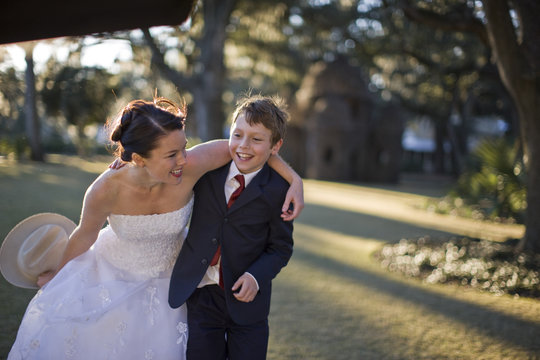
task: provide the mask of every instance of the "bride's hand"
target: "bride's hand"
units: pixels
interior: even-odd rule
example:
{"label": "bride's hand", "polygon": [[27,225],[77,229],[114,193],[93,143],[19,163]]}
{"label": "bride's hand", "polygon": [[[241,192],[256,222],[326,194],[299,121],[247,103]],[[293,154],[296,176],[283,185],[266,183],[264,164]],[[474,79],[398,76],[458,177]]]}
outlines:
{"label": "bride's hand", "polygon": [[111,169],[116,170],[121,168],[127,164],[120,159],[121,158],[116,158],[113,163],[111,163],[108,167]]}
{"label": "bride's hand", "polygon": [[286,195],[285,201],[282,208],[282,212],[281,217],[286,221],[291,221],[299,216],[304,206],[303,182],[300,177],[295,177],[292,182]]}
{"label": "bride's hand", "polygon": [[47,283],[54,277],[54,271],[47,271],[42,273],[38,276],[37,285],[41,288]]}

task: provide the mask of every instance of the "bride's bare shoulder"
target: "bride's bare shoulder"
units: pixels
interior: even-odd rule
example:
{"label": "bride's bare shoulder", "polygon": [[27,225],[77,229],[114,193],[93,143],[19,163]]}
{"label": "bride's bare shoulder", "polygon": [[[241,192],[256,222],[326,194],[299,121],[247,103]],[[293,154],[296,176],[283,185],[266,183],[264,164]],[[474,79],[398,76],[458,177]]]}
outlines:
{"label": "bride's bare shoulder", "polygon": [[124,183],[127,176],[127,169],[122,168],[116,170],[108,169],[98,176],[90,186],[87,191],[87,194],[91,194],[100,198],[112,198],[116,196],[122,187],[123,182]]}

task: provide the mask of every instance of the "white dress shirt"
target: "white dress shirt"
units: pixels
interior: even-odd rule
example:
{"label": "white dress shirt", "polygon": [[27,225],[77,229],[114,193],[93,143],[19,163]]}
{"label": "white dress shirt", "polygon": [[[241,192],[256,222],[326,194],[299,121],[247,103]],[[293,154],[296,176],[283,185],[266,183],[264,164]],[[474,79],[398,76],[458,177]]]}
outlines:
{"label": "white dress shirt", "polygon": [[[239,174],[244,175],[245,183],[245,187],[249,186],[248,185],[261,169],[247,174],[244,174],[239,171],[236,165],[233,160],[230,166],[228,174],[224,185],[225,199],[227,204],[232,194],[240,185],[240,184],[234,177]],[[219,266],[221,259],[220,257],[217,264],[213,266],[209,266],[206,273],[201,281],[198,286],[199,288],[207,285],[218,284],[219,282]],[[254,279],[257,284],[257,290],[259,287],[258,283],[251,273],[245,272],[248,274]]]}

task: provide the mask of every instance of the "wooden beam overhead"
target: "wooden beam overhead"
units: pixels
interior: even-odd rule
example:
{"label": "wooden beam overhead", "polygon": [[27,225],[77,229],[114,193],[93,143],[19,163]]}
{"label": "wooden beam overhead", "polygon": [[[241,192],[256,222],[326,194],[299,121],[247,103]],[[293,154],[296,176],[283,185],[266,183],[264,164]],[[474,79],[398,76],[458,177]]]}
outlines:
{"label": "wooden beam overhead", "polygon": [[80,2],[76,0],[21,0],[3,1],[0,11],[0,44],[6,44],[10,43],[67,36],[82,36],[97,33],[110,32],[156,26],[170,26],[179,25],[188,19],[196,0],[93,0],[89,2]]}

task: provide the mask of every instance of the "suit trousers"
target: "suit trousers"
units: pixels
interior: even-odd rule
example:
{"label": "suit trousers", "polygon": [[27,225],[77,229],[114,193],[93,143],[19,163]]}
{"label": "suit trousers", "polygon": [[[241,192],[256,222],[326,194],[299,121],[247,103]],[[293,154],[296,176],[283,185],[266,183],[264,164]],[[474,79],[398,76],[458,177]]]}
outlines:
{"label": "suit trousers", "polygon": [[187,348],[187,360],[265,360],[267,351],[269,332],[268,319],[247,325],[238,325],[229,316],[223,290],[217,285],[208,285],[201,288],[197,288],[187,301],[189,334]]}

